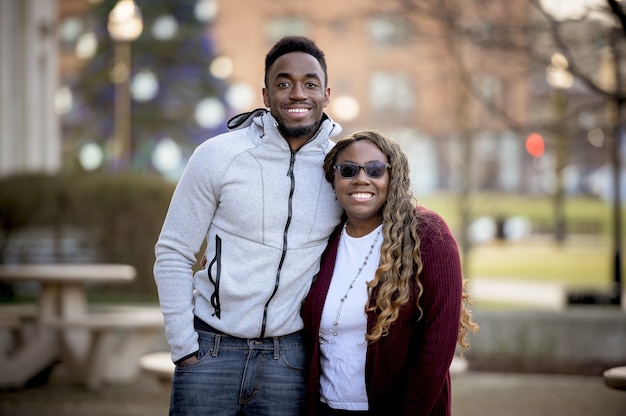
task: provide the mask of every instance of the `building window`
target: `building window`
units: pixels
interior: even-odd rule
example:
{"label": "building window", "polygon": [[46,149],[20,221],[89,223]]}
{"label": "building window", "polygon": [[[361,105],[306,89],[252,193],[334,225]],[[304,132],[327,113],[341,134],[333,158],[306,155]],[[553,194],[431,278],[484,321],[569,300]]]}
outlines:
{"label": "building window", "polygon": [[384,110],[392,110],[401,113],[410,113],[414,111],[415,107],[415,94],[411,79],[408,74],[402,72],[376,71],[370,76],[370,100],[371,108],[377,111]]}
{"label": "building window", "polygon": [[374,43],[382,45],[404,44],[408,41],[409,33],[407,21],[403,16],[376,16],[370,20],[368,28],[370,36]]}
{"label": "building window", "polygon": [[283,17],[279,17],[270,19],[266,27],[266,36],[269,43],[274,43],[284,36],[291,35],[302,36],[306,36],[310,33],[309,26],[309,22],[303,18],[291,16],[287,16]]}

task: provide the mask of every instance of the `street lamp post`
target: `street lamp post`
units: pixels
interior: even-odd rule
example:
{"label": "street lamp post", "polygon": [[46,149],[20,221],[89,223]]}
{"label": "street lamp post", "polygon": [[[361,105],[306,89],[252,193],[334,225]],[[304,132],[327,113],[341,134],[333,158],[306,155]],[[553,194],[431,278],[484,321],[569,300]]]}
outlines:
{"label": "street lamp post", "polygon": [[[622,278],[622,260],[621,256],[622,244],[622,227],[621,162],[622,113],[624,105],[624,101],[614,97],[608,105],[607,112],[607,117],[612,133],[611,160],[613,179],[613,242],[614,246],[613,273],[613,293],[612,304],[621,305],[623,301],[622,296],[623,285]],[[614,91],[616,91],[616,97],[623,89],[622,80],[618,63],[621,62],[620,50],[618,45],[622,38],[622,33],[618,30],[612,30],[610,37],[610,49],[613,55],[609,61],[612,72],[611,77]]]}
{"label": "street lamp post", "polygon": [[567,90],[573,83],[573,75],[567,70],[568,64],[567,59],[562,55],[557,53],[552,56],[551,63],[546,70],[546,77],[548,82],[552,88],[552,99],[558,124],[555,136],[555,171],[556,181],[554,197],[555,231],[555,240],[560,244],[565,240],[566,234],[564,206],[565,193],[563,183],[563,171],[566,165],[567,159],[567,155],[565,129],[565,121],[567,101]]}
{"label": "street lamp post", "polygon": [[141,34],[143,27],[141,12],[139,8],[133,0],[120,0],[112,10],[109,16],[108,27],[109,34],[114,41],[114,65],[111,74],[111,79],[115,86],[114,97],[114,137],[112,149],[113,154],[112,163],[113,170],[117,171],[130,168],[131,158],[131,102],[130,91],[131,43]]}

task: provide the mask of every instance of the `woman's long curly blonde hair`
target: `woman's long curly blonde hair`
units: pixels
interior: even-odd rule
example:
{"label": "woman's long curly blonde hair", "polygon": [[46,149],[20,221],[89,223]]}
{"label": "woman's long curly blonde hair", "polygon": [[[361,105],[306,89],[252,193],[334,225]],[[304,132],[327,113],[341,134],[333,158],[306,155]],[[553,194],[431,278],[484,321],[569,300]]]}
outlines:
{"label": "woman's long curly blonde hair", "polygon": [[[377,287],[378,291],[374,307],[366,307],[366,311],[379,310],[376,322],[366,337],[369,341],[375,341],[387,334],[392,323],[398,318],[400,307],[410,301],[412,282],[419,288],[416,303],[421,312],[420,301],[423,289],[419,276],[423,267],[419,248],[420,240],[417,230],[420,219],[415,211],[416,201],[411,190],[409,173],[410,169],[407,157],[398,144],[379,133],[374,131],[361,131],[346,137],[339,141],[326,157],[324,164],[325,178],[334,185],[334,167],[338,157],[348,146],[357,141],[368,140],[372,142],[387,156],[391,174],[389,183],[387,200],[382,210],[383,224],[382,233],[384,238],[381,249],[380,263],[373,280],[367,284],[371,288]],[[479,327],[472,320],[469,304],[469,296],[463,291],[461,317],[459,326],[458,343],[464,349],[469,348],[467,335],[470,330],[474,332]]]}

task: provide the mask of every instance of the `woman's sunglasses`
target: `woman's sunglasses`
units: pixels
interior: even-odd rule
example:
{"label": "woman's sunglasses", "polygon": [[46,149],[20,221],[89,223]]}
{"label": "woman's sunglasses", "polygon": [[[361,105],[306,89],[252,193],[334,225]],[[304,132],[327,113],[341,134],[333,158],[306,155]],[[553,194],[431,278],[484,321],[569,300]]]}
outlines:
{"label": "woman's sunglasses", "polygon": [[366,164],[362,166],[355,163],[349,162],[345,162],[337,164],[333,167],[339,174],[343,178],[353,178],[357,176],[361,168],[363,169],[368,177],[375,179],[381,178],[385,173],[386,169],[390,168],[390,164],[379,161],[373,161]]}

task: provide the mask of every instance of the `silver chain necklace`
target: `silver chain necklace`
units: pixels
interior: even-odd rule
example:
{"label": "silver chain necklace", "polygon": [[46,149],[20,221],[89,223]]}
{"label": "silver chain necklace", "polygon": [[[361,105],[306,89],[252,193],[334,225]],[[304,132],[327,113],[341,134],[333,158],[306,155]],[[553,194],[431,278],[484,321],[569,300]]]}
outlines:
{"label": "silver chain necklace", "polygon": [[[329,334],[336,338],[337,334],[337,328],[339,324],[342,310],[344,305],[344,303],[347,298],[350,291],[353,287],[355,282],[367,264],[368,261],[380,236],[381,232],[381,228],[379,228],[375,238],[373,242],[370,247],[368,254],[365,256],[363,264],[359,268],[355,276],[352,280],[345,293],[340,299],[340,303],[337,312],[336,317],[333,323],[333,327],[328,330]],[[332,339],[324,339],[321,330],[318,334],[319,339],[319,343],[322,344],[325,342],[332,343]],[[347,234],[347,223],[346,223],[342,232]]]}

